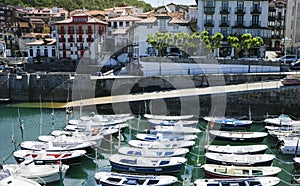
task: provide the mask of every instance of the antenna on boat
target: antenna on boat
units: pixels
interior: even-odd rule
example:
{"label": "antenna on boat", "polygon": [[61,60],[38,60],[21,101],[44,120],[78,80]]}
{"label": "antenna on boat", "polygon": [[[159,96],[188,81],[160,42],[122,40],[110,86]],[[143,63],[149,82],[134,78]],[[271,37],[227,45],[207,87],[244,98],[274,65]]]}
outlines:
{"label": "antenna on boat", "polygon": [[23,142],[24,140],[24,124],[22,118],[21,120],[20,111],[18,107],[18,113],[19,121],[19,125],[21,132],[21,138]]}
{"label": "antenna on boat", "polygon": [[40,126],[39,124],[40,128],[40,135],[42,135],[43,127],[43,120],[42,107],[42,103],[41,94],[39,95],[40,101],[40,118],[39,122]]}
{"label": "antenna on boat", "polygon": [[252,119],[251,106],[249,106],[249,112],[248,110],[249,117],[250,122]]}
{"label": "antenna on boat", "polygon": [[52,118],[52,122],[51,125],[52,123],[51,127],[52,131],[54,130],[54,113],[53,102],[53,98],[52,101],[52,113],[51,114]]}
{"label": "antenna on boat", "polygon": [[13,144],[14,144],[15,152],[17,150],[16,141],[17,143],[14,133],[14,127],[12,122],[12,135],[11,139]]}

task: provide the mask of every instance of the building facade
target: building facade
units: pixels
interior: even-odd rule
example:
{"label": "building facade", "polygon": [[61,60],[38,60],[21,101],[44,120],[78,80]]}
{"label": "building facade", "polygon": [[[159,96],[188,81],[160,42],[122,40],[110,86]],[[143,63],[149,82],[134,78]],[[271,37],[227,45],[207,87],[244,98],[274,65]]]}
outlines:
{"label": "building facade", "polygon": [[[271,32],[268,27],[268,14],[269,0],[260,0],[262,1],[254,0],[247,1],[235,0],[231,1],[227,0],[198,0],[198,15],[197,28],[199,32],[206,30],[211,34],[218,32],[222,33],[225,39],[230,35],[240,36],[245,33],[249,33],[253,36],[260,36],[265,40],[271,37]],[[221,56],[225,57],[231,53],[228,49],[228,52],[222,52]],[[224,46],[226,46],[226,41],[224,41]]]}
{"label": "building facade", "polygon": [[285,32],[286,43],[287,53],[290,53],[297,54],[299,58],[300,56],[300,0],[289,0],[287,3],[286,25]]}
{"label": "building facade", "polygon": [[266,42],[268,50],[270,50],[279,51],[283,49],[282,44],[282,38],[284,38],[285,32],[285,27],[286,7],[286,1],[284,0],[274,0],[269,2],[269,7],[268,26],[271,31],[271,37],[269,41],[267,42]]}
{"label": "building facade", "polygon": [[57,30],[56,39],[58,53],[57,51],[57,57],[60,59],[78,60],[83,57],[90,60],[89,64],[90,63],[96,63],[99,58],[100,52],[101,47],[104,40],[104,34],[106,30],[107,23],[92,17],[87,14],[83,13],[81,14],[73,15],[72,18],[62,21],[56,22],[56,32]]}

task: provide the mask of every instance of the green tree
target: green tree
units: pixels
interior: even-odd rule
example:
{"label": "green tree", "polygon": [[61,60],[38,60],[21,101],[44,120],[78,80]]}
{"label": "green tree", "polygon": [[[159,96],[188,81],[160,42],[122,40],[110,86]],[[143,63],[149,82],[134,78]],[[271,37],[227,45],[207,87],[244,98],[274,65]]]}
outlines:
{"label": "green tree", "polygon": [[170,42],[172,39],[172,38],[171,34],[167,32],[168,33],[157,32],[153,35],[150,35],[152,34],[147,35],[146,41],[154,48],[158,50],[158,55],[161,56],[165,56],[166,50],[169,45],[170,47]]}
{"label": "green tree", "polygon": [[206,44],[206,47],[210,49],[213,54],[217,48],[221,48],[222,44],[222,41],[224,37],[220,32],[215,33],[215,35],[210,36],[208,32],[205,29],[200,35],[201,40]]}
{"label": "green tree", "polygon": [[262,38],[258,36],[254,37],[249,33],[245,33],[240,36],[241,39],[239,41],[239,38],[235,36],[228,36],[227,40],[228,42],[235,51],[234,50],[235,58],[239,57],[238,56],[238,53],[243,50],[244,50],[248,53],[249,50],[253,48],[257,47],[263,44],[264,42]]}

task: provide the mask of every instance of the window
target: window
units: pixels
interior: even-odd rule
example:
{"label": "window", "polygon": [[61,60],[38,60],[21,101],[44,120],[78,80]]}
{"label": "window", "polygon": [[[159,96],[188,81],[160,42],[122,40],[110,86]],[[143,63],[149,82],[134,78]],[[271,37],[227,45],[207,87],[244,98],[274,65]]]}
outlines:
{"label": "window", "polygon": [[173,29],[179,29],[179,28],[178,24],[173,24]]}
{"label": "window", "polygon": [[166,20],[162,19],[161,21],[160,19],[160,29],[162,30],[166,30]]}
{"label": "window", "polygon": [[255,10],[259,10],[259,3],[260,2],[256,1],[254,2],[253,3],[253,9]]}
{"label": "window", "polygon": [[259,24],[259,16],[257,15],[253,15],[252,18],[252,24],[257,25]]}
{"label": "window", "polygon": [[293,19],[292,21],[291,19],[291,29],[293,29],[294,23]]}
{"label": "window", "polygon": [[221,8],[223,10],[228,10],[228,1],[222,1]]}
{"label": "window", "polygon": [[205,3],[205,7],[214,7],[214,1],[208,0],[206,0]]}
{"label": "window", "polygon": [[119,27],[123,27],[123,22],[121,22],[123,21],[119,22]]}
{"label": "window", "polygon": [[147,29],[152,29],[152,24],[147,24]]}
{"label": "window", "polygon": [[227,36],[227,29],[226,28],[222,28],[221,31],[221,32],[226,39]]}
{"label": "window", "polygon": [[228,16],[226,15],[221,15],[221,22],[223,23],[227,23],[228,19]]}
{"label": "window", "polygon": [[242,1],[238,1],[237,4],[237,10],[243,10],[244,8],[244,2]]}
{"label": "window", "polygon": [[130,25],[128,21],[126,21],[126,27],[129,27]]}
{"label": "window", "polygon": [[237,15],[237,23],[239,24],[243,24],[243,15]]}
{"label": "window", "polygon": [[212,35],[212,29],[208,28],[206,28],[206,30],[208,33],[208,35]]}
{"label": "window", "polygon": [[113,22],[113,28],[117,28],[117,22]]}

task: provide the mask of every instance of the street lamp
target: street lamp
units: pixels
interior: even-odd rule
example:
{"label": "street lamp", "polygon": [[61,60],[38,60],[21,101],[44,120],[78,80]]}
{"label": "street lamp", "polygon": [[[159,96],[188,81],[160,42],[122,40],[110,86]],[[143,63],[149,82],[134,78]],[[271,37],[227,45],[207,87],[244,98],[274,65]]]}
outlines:
{"label": "street lamp", "polygon": [[285,57],[284,60],[284,64],[286,64],[286,44],[292,40],[286,36],[285,38],[281,38],[283,39],[281,40],[284,45],[284,53]]}

